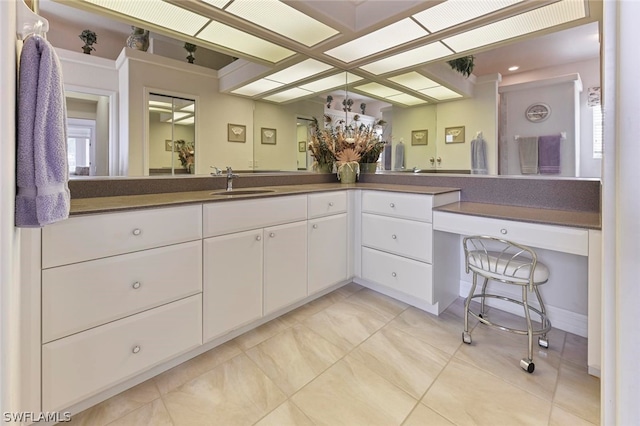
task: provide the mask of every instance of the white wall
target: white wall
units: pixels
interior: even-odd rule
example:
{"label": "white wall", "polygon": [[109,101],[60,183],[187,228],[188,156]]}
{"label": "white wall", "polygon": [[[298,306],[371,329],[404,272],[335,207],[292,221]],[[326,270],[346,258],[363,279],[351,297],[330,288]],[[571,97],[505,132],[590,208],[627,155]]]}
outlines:
{"label": "white wall", "polygon": [[[410,108],[393,107],[392,140],[392,160],[391,167],[393,168],[395,164],[395,160],[396,146],[402,141],[405,147],[404,151],[405,165],[405,170],[410,170],[415,167],[422,169],[431,168],[429,159],[436,156],[437,110],[436,105],[424,105]],[[411,145],[412,132],[417,130],[427,130],[427,145]]]}

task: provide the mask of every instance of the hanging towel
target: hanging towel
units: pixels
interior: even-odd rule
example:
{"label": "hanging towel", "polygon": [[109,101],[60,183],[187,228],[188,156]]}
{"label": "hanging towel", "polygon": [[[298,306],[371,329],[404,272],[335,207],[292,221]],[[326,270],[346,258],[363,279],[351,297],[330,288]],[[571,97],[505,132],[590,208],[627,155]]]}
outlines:
{"label": "hanging towel", "polygon": [[538,174],[538,137],[519,137],[518,139],[520,164],[521,172],[523,174]]}
{"label": "hanging towel", "polygon": [[404,158],[404,154],[405,150],[404,143],[401,141],[396,145],[395,152],[394,166],[393,170],[403,170],[405,166]]}
{"label": "hanging towel", "polygon": [[486,142],[482,136],[479,136],[471,141],[471,174],[487,174],[488,170],[486,156]]}
{"label": "hanging towel", "polygon": [[538,144],[539,170],[541,174],[560,174],[560,161],[561,135],[558,134],[538,137]]}
{"label": "hanging towel", "polygon": [[22,50],[20,61],[18,89],[17,169],[16,174],[17,188],[15,221],[17,227],[39,227],[68,218],[70,206],[70,195],[68,184],[66,109],[60,63],[54,49],[48,41],[38,36],[27,37]]}

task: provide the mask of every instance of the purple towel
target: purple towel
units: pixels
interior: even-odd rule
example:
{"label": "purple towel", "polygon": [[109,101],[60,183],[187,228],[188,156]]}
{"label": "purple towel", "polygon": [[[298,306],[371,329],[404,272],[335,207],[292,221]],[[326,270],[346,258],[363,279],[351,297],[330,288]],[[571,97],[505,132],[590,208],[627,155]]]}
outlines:
{"label": "purple towel", "polygon": [[66,108],[60,63],[54,49],[48,41],[38,36],[30,36],[24,43],[20,60],[18,94],[17,165],[17,188],[15,221],[17,227],[39,227],[68,218],[70,206],[70,195],[68,184]]}
{"label": "purple towel", "polygon": [[560,158],[561,136],[562,135],[558,134],[557,135],[541,136],[538,139],[538,150],[539,172],[542,174],[556,174],[560,173]]}

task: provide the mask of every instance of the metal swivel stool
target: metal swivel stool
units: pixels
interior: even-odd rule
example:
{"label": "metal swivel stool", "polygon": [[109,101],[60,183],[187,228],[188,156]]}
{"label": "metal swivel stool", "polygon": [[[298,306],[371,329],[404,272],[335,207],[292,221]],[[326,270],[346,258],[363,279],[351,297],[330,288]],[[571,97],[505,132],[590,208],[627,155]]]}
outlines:
{"label": "metal swivel stool", "polygon": [[[466,272],[473,271],[473,282],[468,296],[465,301],[464,330],[461,337],[464,343],[471,344],[471,336],[469,332],[469,314],[482,323],[494,328],[509,332],[528,336],[528,356],[520,361],[520,366],[529,373],[533,372],[535,368],[533,361],[533,336],[537,335],[539,347],[548,348],[550,344],[545,334],[551,329],[551,324],[547,317],[545,307],[537,286],[548,282],[549,270],[545,265],[537,261],[536,253],[531,248],[512,242],[498,238],[483,236],[471,236],[463,239]],[[526,329],[517,329],[504,326],[491,322],[485,313],[485,298],[495,298],[520,305],[524,308],[526,324]],[[485,293],[489,281],[498,282],[522,287],[522,301],[500,295]],[[528,292],[535,293],[541,309],[530,306],[528,300]],[[480,313],[472,312],[470,303],[473,298],[480,298]],[[534,328],[531,319],[531,311],[540,317],[540,328]],[[484,278],[481,293],[475,294],[478,276]]]}

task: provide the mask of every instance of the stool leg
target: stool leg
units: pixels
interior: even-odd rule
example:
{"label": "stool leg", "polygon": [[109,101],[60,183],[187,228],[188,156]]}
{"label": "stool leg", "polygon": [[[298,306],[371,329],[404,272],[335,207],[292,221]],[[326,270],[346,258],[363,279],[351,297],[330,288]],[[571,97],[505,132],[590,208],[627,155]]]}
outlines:
{"label": "stool leg", "polygon": [[529,309],[528,302],[527,286],[522,285],[522,296],[523,304],[527,326],[528,350],[528,358],[521,360],[520,364],[523,369],[529,373],[533,372],[535,368],[533,361],[533,329],[532,327]]}
{"label": "stool leg", "polygon": [[474,294],[477,283],[477,273],[474,271],[473,276],[472,285],[470,289],[469,293],[465,301],[464,322],[464,330],[462,334],[462,338],[463,342],[467,344],[471,344],[471,337],[469,331],[468,320],[469,314],[469,310],[471,299]]}
{"label": "stool leg", "polygon": [[[546,316],[546,309],[540,294],[537,286],[534,286],[534,290],[540,305],[540,310],[542,313],[542,329],[548,328],[549,322]],[[544,333],[539,336],[538,341],[539,346],[545,348],[549,348],[549,342],[547,338],[546,333]]]}
{"label": "stool leg", "polygon": [[481,295],[482,293],[481,302],[481,308],[479,316],[482,318],[486,317],[485,316],[485,299],[486,289],[488,282],[489,281],[487,277],[484,277],[484,280]]}

